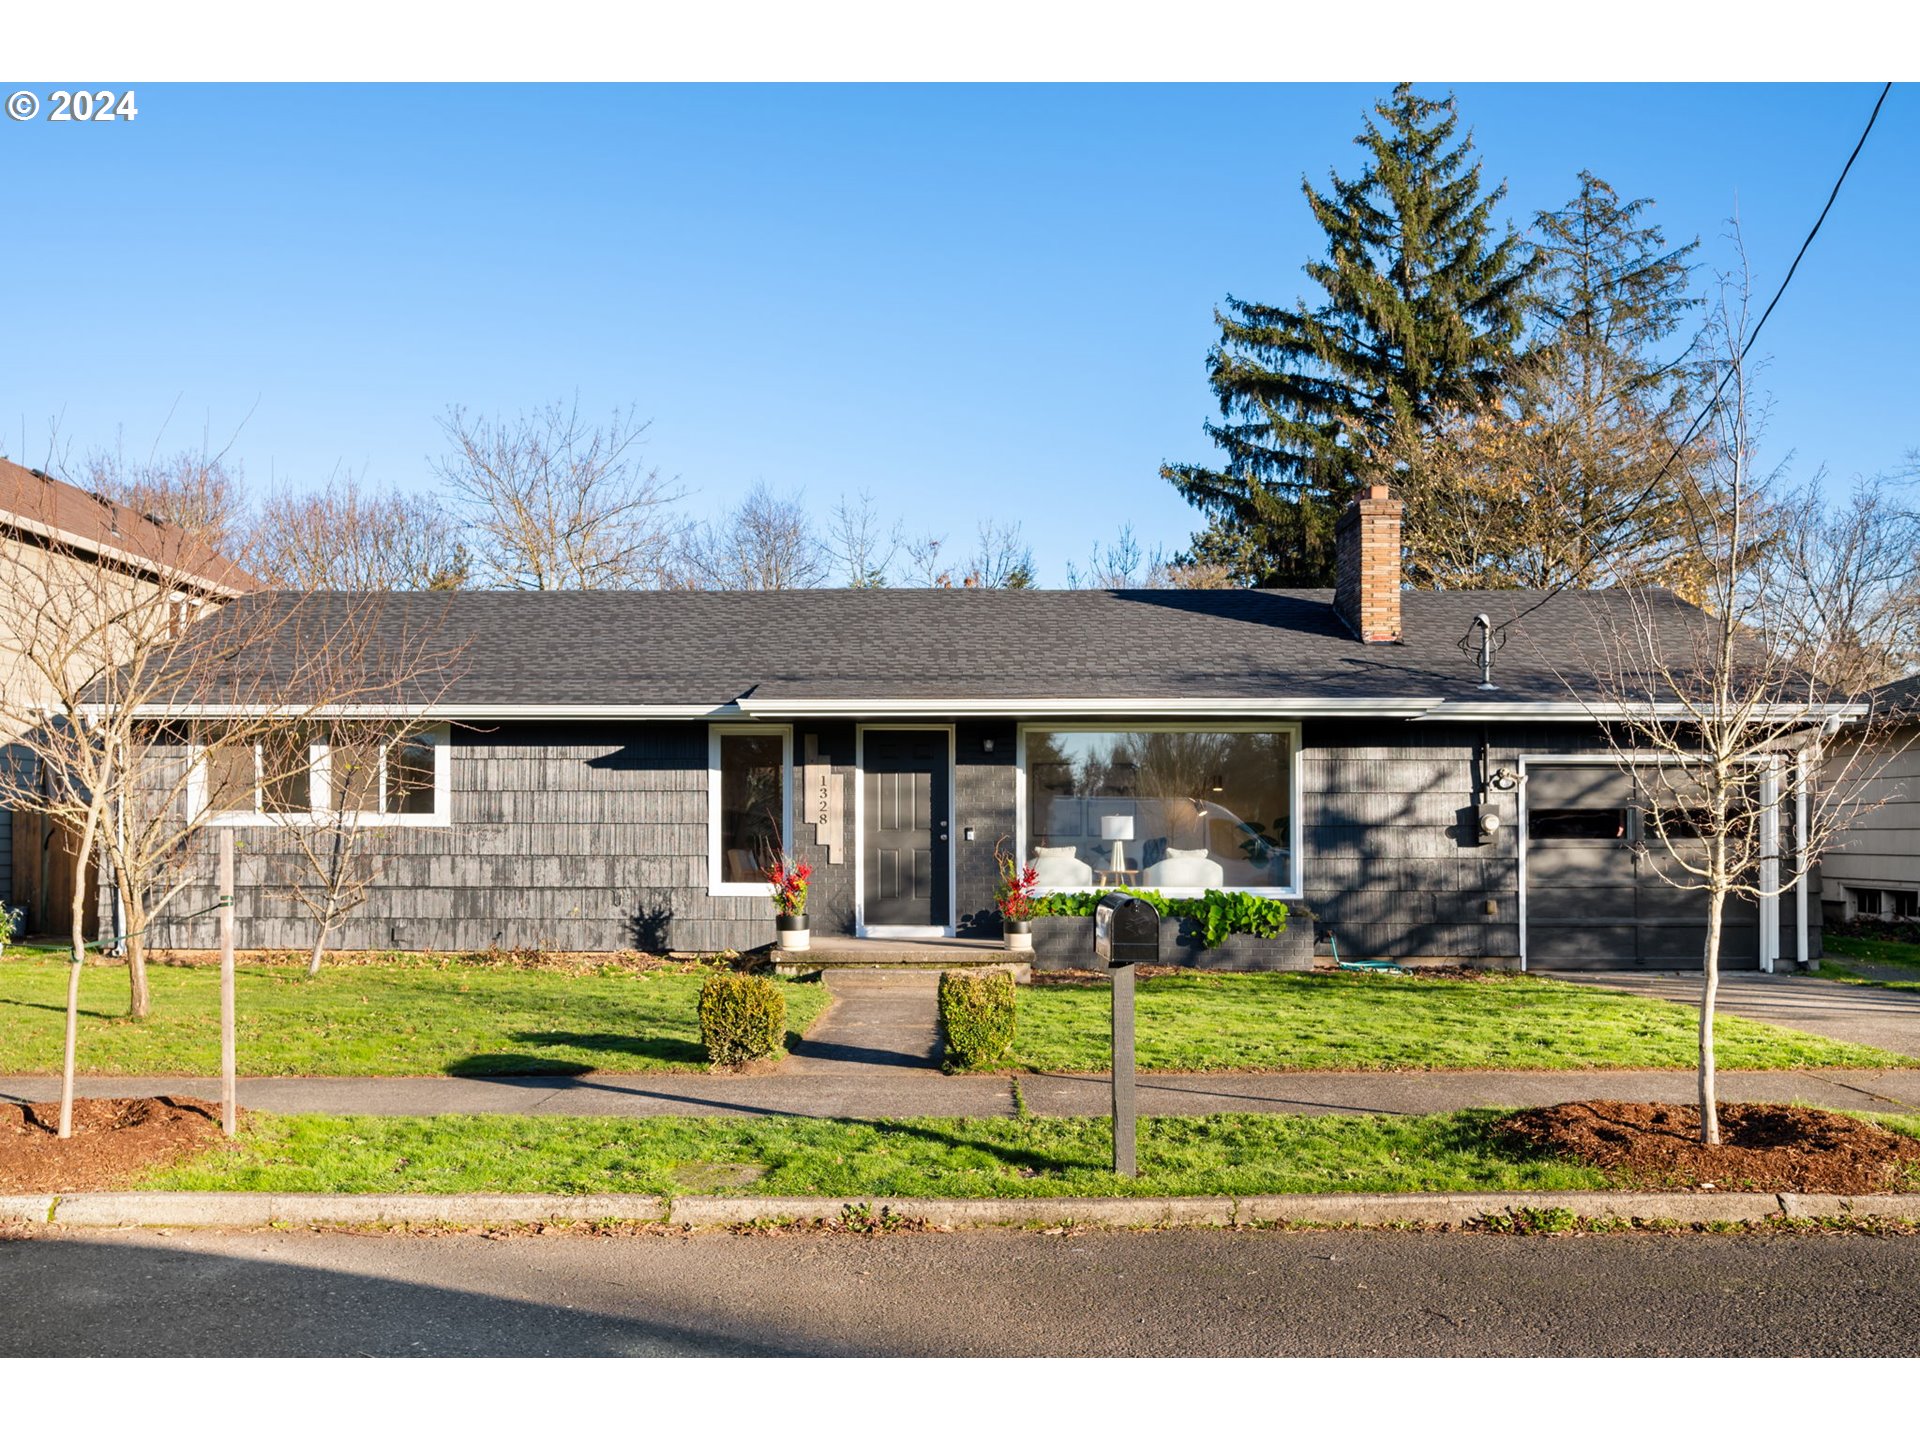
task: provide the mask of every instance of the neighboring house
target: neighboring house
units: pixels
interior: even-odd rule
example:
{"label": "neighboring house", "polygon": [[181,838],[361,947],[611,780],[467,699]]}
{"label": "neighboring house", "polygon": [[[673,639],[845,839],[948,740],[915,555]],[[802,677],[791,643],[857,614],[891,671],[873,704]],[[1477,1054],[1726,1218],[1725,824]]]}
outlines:
{"label": "neighboring house", "polygon": [[[1860,810],[1822,855],[1819,869],[1821,905],[1829,922],[1843,922],[1859,918],[1920,921],[1920,675],[1886,685],[1873,694],[1874,717],[1859,743],[1866,745],[1865,765],[1873,776],[1860,795]],[[1842,772],[1849,765],[1850,753],[1844,751],[1834,766]]]}
{"label": "neighboring house", "polygon": [[[468,951],[528,946],[569,951],[750,949],[775,939],[762,860],[780,846],[812,864],[815,947],[836,936],[996,936],[995,846],[1030,857],[1047,889],[1142,885],[1179,896],[1225,887],[1304,902],[1343,955],[1557,968],[1698,966],[1704,903],[1661,885],[1636,849],[1642,823],[1633,780],[1610,758],[1592,711],[1588,659],[1610,627],[1631,622],[1621,593],[1414,593],[1400,589],[1400,504],[1378,486],[1342,518],[1336,591],[886,591],[487,593],[390,597],[382,623],[434,629],[466,647],[416,746],[390,756],[365,805],[369,822],[390,828],[381,883],[337,933],[341,948]],[[307,823],[299,810],[221,815],[243,831],[237,915],[243,947],[303,947],[311,937],[295,903],[266,883],[276,827]],[[1725,963],[1749,968],[1802,957],[1818,922],[1788,901],[1732,908]],[[1481,611],[1514,623],[1486,689],[1467,640]],[[1700,615],[1669,595],[1652,596],[1677,649]],[[204,947],[209,921],[162,921],[156,946]],[[317,735],[305,795],[328,796],[333,757]],[[180,899],[183,915],[210,903],[214,826],[199,834],[210,884]],[[225,613],[284,602],[265,594],[243,599]]]}
{"label": "neighboring house", "polygon": [[[26,609],[51,586],[67,586],[69,594],[99,593],[103,603],[176,603],[182,624],[205,607],[257,588],[253,578],[184,531],[31,469],[0,459],[0,687],[7,701],[0,709],[0,764],[23,763],[5,718],[44,701],[44,684],[22,660],[22,638],[34,622]],[[60,864],[59,837],[42,833],[31,817],[14,817],[0,807],[0,900],[25,905],[36,923],[44,914],[38,901],[48,883],[45,867]]]}

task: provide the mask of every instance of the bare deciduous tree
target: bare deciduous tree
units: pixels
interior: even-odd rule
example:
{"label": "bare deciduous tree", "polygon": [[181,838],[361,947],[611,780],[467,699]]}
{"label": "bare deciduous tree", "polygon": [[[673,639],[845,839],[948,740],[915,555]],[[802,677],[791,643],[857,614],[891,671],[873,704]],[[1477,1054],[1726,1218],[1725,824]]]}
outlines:
{"label": "bare deciduous tree", "polygon": [[119,451],[99,451],[87,456],[82,487],[140,515],[183,530],[214,551],[232,556],[241,548],[236,543],[246,529],[246,498],[243,472],[236,466],[229,467],[224,455],[184,449],[170,457],[131,462]]}
{"label": "bare deciduous tree", "polygon": [[1864,689],[1901,677],[1920,663],[1920,514],[1907,507],[1896,483],[1882,476],[1859,480],[1838,503],[1828,498],[1825,474],[1817,474],[1812,481],[1784,497],[1776,512],[1772,541],[1758,562],[1775,581],[1764,588],[1762,598],[1774,603],[1766,622],[1813,664],[1844,670],[1849,686]]}
{"label": "bare deciduous tree", "polygon": [[[207,553],[199,542],[176,526],[154,527],[142,537],[147,550],[137,568],[104,541],[96,550],[63,539],[50,510],[37,544],[5,547],[0,602],[4,607],[5,673],[0,678],[0,728],[24,762],[0,767],[0,808],[36,816],[62,834],[70,847],[67,895],[40,897],[43,910],[61,902],[67,911],[71,961],[60,1130],[70,1134],[79,975],[87,951],[86,916],[98,861],[107,860],[116,874],[138,875],[133,847],[144,844],[144,796],[166,772],[149,706],[203,700],[215,665],[249,643],[249,636],[231,633],[215,644],[193,615],[213,600],[200,563]],[[131,1012],[144,1017],[149,1006],[142,951],[137,944],[128,949]],[[49,487],[48,507],[59,502]]]}
{"label": "bare deciduous tree", "polygon": [[978,527],[976,545],[961,580],[962,585],[971,588],[1017,589],[1031,588],[1036,580],[1031,548],[1022,539],[1020,522],[982,521]]}
{"label": "bare deciduous tree", "polygon": [[825,583],[830,574],[830,555],[816,535],[801,496],[776,496],[767,486],[758,483],[741,503],[717,525],[708,523],[684,534],[672,567],[672,583],[690,589],[774,590],[809,588]]}
{"label": "bare deciduous tree", "polygon": [[[1747,289],[1743,277],[1724,283],[1711,327],[1726,382],[1711,417],[1706,503],[1692,514],[1688,542],[1702,577],[1706,613],[1685,610],[1660,591],[1627,591],[1629,619],[1596,637],[1595,673],[1614,756],[1633,780],[1641,815],[1645,858],[1661,882],[1705,896],[1706,908],[1699,1029],[1699,1097],[1702,1143],[1719,1142],[1714,1027],[1727,906],[1739,898],[1759,905],[1789,892],[1835,834],[1868,807],[1868,785],[1891,756],[1856,746],[1820,771],[1835,727],[1863,712],[1864,674],[1852,650],[1809,643],[1802,625],[1783,619],[1810,602],[1791,566],[1778,563],[1765,536],[1757,541],[1748,526],[1778,478],[1756,473],[1757,434],[1748,341]],[[1869,552],[1882,542],[1877,533],[1858,544]],[[1805,817],[1796,834],[1783,815]]]}
{"label": "bare deciduous tree", "polygon": [[672,510],[681,492],[639,461],[639,448],[647,427],[630,411],[615,410],[606,425],[590,425],[574,406],[557,403],[512,419],[482,417],[454,405],[440,423],[452,449],[435,463],[470,535],[476,583],[485,587],[530,590],[640,588],[660,583],[672,558],[679,529]]}
{"label": "bare deciduous tree", "polygon": [[459,589],[466,585],[472,563],[458,529],[441,505],[429,496],[363,489],[350,473],[309,494],[284,489],[269,496],[261,506],[252,540],[244,553],[250,568],[264,580],[294,590],[384,590]]}
{"label": "bare deciduous tree", "polygon": [[465,646],[442,635],[441,617],[418,601],[384,601],[354,597],[324,649],[307,662],[304,734],[310,760],[304,776],[304,803],[269,815],[275,824],[262,851],[269,884],[305,911],[313,926],[307,974],[318,975],[331,936],[343,919],[363,905],[384,874],[403,816],[431,812],[434,795],[434,751],[423,735],[421,718],[444,696],[459,667]]}
{"label": "bare deciduous tree", "polygon": [[904,542],[902,528],[897,520],[890,528],[884,528],[870,492],[862,491],[852,502],[843,495],[836,505],[829,528],[826,549],[847,588],[884,588],[888,583],[889,571]]}

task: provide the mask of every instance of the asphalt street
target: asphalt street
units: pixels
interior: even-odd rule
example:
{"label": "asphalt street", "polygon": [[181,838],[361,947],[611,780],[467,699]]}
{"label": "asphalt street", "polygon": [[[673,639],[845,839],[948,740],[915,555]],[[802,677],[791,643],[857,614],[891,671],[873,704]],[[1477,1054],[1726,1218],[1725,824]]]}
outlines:
{"label": "asphalt street", "polygon": [[62,1233],[0,1241],[0,1353],[9,1356],[548,1356],[755,1355],[1898,1356],[1920,1353],[1920,1238],[1843,1234],[1505,1237],[1472,1233],[1193,1231],[1154,1232],[768,1233],[507,1236],[205,1231]]}

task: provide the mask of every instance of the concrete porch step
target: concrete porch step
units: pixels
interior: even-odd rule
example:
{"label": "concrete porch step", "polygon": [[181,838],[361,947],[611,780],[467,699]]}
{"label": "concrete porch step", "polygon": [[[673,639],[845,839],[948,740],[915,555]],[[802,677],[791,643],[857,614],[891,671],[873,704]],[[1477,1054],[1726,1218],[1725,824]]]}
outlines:
{"label": "concrete porch step", "polygon": [[848,971],[870,971],[876,974],[953,969],[1011,969],[1017,983],[1028,983],[1031,971],[1029,957],[1008,952],[998,940],[941,939],[916,940],[891,940],[815,936],[809,950],[794,952],[771,948],[763,952],[778,975],[789,976]]}

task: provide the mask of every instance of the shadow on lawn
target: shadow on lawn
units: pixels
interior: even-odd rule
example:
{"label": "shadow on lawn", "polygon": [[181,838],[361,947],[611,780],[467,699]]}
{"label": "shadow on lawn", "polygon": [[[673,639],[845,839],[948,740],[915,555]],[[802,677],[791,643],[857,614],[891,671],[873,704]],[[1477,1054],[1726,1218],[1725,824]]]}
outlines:
{"label": "shadow on lawn", "polygon": [[[59,1003],[39,1002],[15,999],[0,999],[0,1005],[42,1010],[64,1015],[67,1010],[64,1002]],[[131,1018],[125,1011],[109,1012],[83,1006],[79,1007],[77,1012],[81,1017],[108,1020],[130,1020]]]}
{"label": "shadow on lawn", "polygon": [[[595,1032],[536,1031],[512,1033],[509,1038],[524,1045],[595,1055],[640,1057],[667,1065],[697,1067],[706,1065],[706,1052],[698,1043],[671,1037]],[[528,1053],[495,1053],[475,1055],[451,1062],[445,1067],[446,1073],[459,1076],[477,1076],[507,1074],[540,1074],[583,1075],[601,1067],[595,1062],[535,1051]]]}

